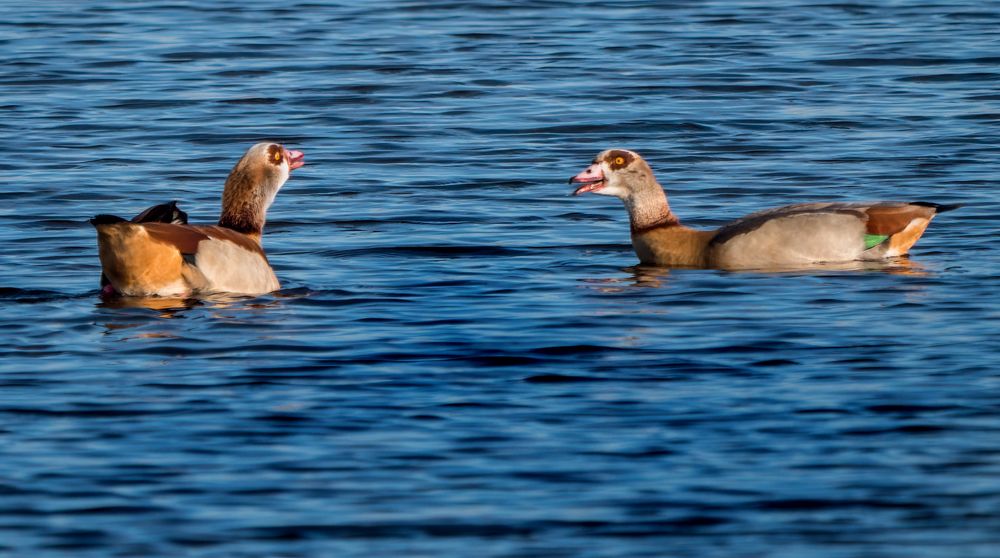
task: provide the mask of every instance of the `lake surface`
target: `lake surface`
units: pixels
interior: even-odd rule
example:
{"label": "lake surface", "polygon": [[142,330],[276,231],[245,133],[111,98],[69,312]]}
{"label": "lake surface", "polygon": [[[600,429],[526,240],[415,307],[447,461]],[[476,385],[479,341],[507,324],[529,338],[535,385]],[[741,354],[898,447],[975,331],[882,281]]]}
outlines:
{"label": "lake surface", "polygon": [[[658,2],[652,1],[240,2],[34,2],[6,5],[0,26],[0,131],[5,143],[0,190],[0,556],[387,556],[994,557],[1000,554],[1000,274],[997,165],[1000,158],[1000,2]],[[937,218],[908,260],[864,269],[769,273],[636,269],[624,209],[611,197],[571,197],[567,180],[607,147],[635,148],[649,160],[684,223],[706,228],[766,207],[813,200],[920,200],[967,205]],[[267,297],[195,300],[101,300],[95,233],[86,220],[98,212],[130,216],[151,205],[177,199],[195,223],[216,220],[223,178],[247,147],[260,140],[281,141],[307,155],[272,207],[264,242],[284,289]]]}

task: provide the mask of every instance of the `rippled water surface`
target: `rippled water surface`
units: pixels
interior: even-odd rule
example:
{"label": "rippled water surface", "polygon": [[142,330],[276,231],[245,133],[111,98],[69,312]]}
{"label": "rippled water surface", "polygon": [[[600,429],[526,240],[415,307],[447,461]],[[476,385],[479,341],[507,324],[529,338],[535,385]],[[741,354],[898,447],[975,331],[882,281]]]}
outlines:
{"label": "rippled water surface", "polygon": [[[421,2],[179,2],[33,2],[5,5],[0,26],[0,128],[3,144],[0,220],[0,554],[15,556],[735,556],[996,557],[1000,552],[1000,262],[996,241],[1000,110],[1000,5],[996,2],[679,2],[631,1]],[[567,179],[612,145],[644,153],[686,224],[707,228],[762,208],[803,201],[893,199],[967,204],[936,219],[908,261],[866,269],[773,273],[635,269],[625,212],[614,198],[568,196]],[[85,220],[97,213],[128,215],[175,198],[197,223],[216,219],[224,175],[247,147],[264,139],[305,151],[308,163],[283,188],[269,216],[264,242],[284,289],[257,299],[102,301],[94,231]]]}

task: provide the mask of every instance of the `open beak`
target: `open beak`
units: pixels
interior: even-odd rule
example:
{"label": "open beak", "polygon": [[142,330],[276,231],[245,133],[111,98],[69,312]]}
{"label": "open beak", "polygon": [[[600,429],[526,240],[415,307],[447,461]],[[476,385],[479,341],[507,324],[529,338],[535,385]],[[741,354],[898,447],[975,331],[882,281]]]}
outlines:
{"label": "open beak", "polygon": [[285,149],[284,155],[289,164],[289,170],[293,170],[303,166],[304,164],[304,153],[300,151],[294,150],[289,150]]}
{"label": "open beak", "polygon": [[586,169],[569,180],[569,184],[583,184],[573,192],[573,195],[579,195],[589,192],[595,192],[603,188],[606,185],[604,173],[599,163],[594,163]]}

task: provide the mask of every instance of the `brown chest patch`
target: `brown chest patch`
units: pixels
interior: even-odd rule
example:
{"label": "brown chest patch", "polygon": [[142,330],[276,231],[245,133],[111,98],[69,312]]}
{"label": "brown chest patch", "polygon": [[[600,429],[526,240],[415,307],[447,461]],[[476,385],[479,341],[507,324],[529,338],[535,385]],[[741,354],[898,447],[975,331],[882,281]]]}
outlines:
{"label": "brown chest patch", "polygon": [[655,228],[643,233],[632,235],[632,244],[641,263],[649,265],[665,266],[702,267],[706,265],[708,252],[707,246],[715,231],[699,231],[679,225],[674,225]]}

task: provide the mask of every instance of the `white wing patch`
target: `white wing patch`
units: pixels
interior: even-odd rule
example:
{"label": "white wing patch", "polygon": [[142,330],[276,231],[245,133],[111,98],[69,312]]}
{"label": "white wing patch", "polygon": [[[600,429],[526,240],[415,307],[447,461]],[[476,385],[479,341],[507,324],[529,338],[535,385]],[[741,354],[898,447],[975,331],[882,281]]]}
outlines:
{"label": "white wing patch", "polygon": [[724,268],[763,268],[773,266],[791,266],[823,262],[840,262],[854,260],[860,257],[863,249],[864,222],[855,215],[832,213],[804,213],[770,219],[757,228],[746,233],[737,235],[714,247],[711,256],[711,264]]}
{"label": "white wing patch", "polygon": [[202,292],[226,292],[246,294],[263,294],[279,289],[280,285],[272,269],[264,257],[257,253],[249,251],[229,241],[211,238],[200,242],[193,262],[204,278],[205,284]]}

